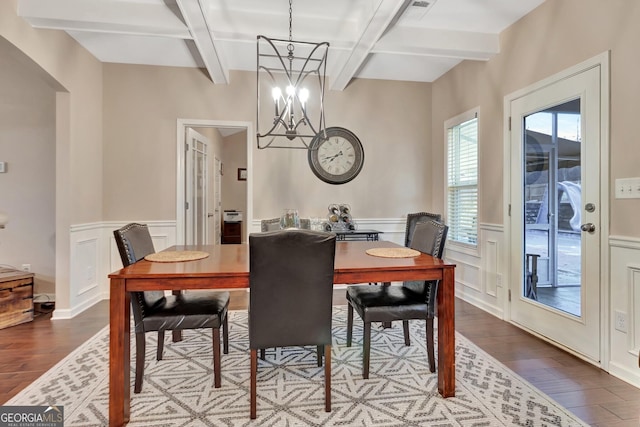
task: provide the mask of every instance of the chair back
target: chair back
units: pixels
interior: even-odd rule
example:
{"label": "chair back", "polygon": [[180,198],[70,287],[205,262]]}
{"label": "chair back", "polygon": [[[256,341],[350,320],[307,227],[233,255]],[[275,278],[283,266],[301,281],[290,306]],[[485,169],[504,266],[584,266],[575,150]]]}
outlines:
{"label": "chair back", "polygon": [[406,220],[405,243],[405,247],[411,247],[411,243],[415,227],[417,223],[422,222],[433,220],[440,222],[442,222],[442,217],[440,214],[425,212],[419,212],[415,213],[409,213]]}
{"label": "chair back", "polygon": [[152,239],[149,232],[147,225],[135,223],[131,223],[119,229],[114,231],[114,235],[124,268],[138,261],[147,255],[155,252]]}
{"label": "chair back", "polygon": [[[411,244],[411,248],[430,255],[436,258],[442,258],[444,251],[448,229],[446,225],[434,220],[424,222],[418,222],[415,227]],[[404,287],[421,295],[428,306],[428,313],[431,318],[435,315],[435,304],[439,280],[432,281],[408,281],[403,283]]]}
{"label": "chair back", "polygon": [[[135,263],[144,258],[145,256],[155,252],[152,239],[146,224],[131,223],[113,232],[124,268]],[[136,326],[140,323],[147,309],[160,303],[165,300],[164,291],[147,291],[145,292],[132,292],[132,305]]]}
{"label": "chair back", "polygon": [[307,229],[307,230],[311,229],[311,222],[310,218],[300,218],[300,228],[303,229]]}
{"label": "chair back", "polygon": [[436,258],[442,258],[444,251],[448,229],[448,226],[438,221],[432,220],[424,222],[420,222],[416,224],[411,244],[411,248],[430,255]]}
{"label": "chair back", "polygon": [[[281,222],[280,218],[275,218],[271,219],[261,220],[261,232],[277,231],[281,229]],[[300,218],[300,229],[310,229],[310,218]]]}
{"label": "chair back", "polygon": [[274,347],[316,345],[331,345],[331,325],[335,247],[336,238],[333,234],[307,230],[292,229],[265,233],[253,234],[249,235],[250,255],[249,333],[249,344],[251,349],[261,349]]}
{"label": "chair back", "polygon": [[261,220],[261,231],[263,232],[276,231],[281,229],[280,222],[280,218],[273,218],[271,219],[265,219]]}

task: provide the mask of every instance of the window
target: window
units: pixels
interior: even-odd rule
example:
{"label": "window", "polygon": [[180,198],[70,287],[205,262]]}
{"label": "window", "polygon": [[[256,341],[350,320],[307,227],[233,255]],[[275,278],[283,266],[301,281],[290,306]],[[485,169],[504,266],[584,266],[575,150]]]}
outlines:
{"label": "window", "polygon": [[471,111],[445,122],[447,142],[447,221],[449,226],[448,237],[451,241],[473,246],[477,246],[478,176],[478,124],[477,111]]}

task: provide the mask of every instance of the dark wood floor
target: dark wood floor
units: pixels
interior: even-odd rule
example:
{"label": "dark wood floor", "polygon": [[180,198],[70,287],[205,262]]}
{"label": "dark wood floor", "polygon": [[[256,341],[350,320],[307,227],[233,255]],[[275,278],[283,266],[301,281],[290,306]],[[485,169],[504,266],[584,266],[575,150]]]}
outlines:
{"label": "dark wood floor", "polygon": [[[640,423],[640,390],[575,357],[570,355],[508,323],[504,322],[461,300],[456,300],[456,329],[480,347],[591,425],[601,427],[638,427]],[[72,320],[50,320],[50,314],[41,314],[32,322],[0,330],[0,404],[4,403],[53,366],[73,350],[108,324],[108,301],[103,301]],[[231,309],[247,308],[246,291],[232,293]],[[344,291],[336,291],[334,304],[344,304]]]}

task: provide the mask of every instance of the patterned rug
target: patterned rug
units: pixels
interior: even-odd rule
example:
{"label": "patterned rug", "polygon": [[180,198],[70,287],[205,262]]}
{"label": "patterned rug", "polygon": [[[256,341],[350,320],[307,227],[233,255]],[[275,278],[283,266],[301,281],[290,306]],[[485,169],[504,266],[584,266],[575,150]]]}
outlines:
{"label": "patterned rug", "polygon": [[[423,321],[411,321],[412,346],[404,347],[401,323],[390,329],[375,328],[372,332],[370,379],[362,380],[362,322],[355,321],[353,347],[346,347],[346,307],[334,307],[332,361],[332,413],[324,412],[324,383],[323,368],[317,368],[315,347],[268,350],[265,361],[258,361],[258,419],[249,420],[249,368],[247,311],[230,312],[230,352],[222,357],[222,388],[213,388],[211,337],[209,331],[184,331],[184,341],[177,343],[166,342],[163,361],[155,361],[156,333],[147,334],[147,359],[143,388],[140,394],[132,394],[130,426],[241,426],[248,425],[271,426],[587,426],[580,420],[459,334],[456,335],[456,397],[444,399],[437,393],[437,374],[430,374],[426,361]],[[6,405],[64,405],[65,426],[108,426],[108,328],[105,328],[10,401]]]}

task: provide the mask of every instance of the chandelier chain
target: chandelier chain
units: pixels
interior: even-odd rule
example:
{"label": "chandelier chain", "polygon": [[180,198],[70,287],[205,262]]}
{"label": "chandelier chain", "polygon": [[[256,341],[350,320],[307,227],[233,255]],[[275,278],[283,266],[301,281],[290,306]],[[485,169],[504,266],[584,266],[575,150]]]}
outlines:
{"label": "chandelier chain", "polygon": [[292,40],[292,0],[289,0],[289,44],[287,45],[289,64],[290,62],[290,69],[292,69],[292,65],[294,56],[294,46]]}
{"label": "chandelier chain", "polygon": [[292,0],[289,0],[289,42],[292,42]]}

